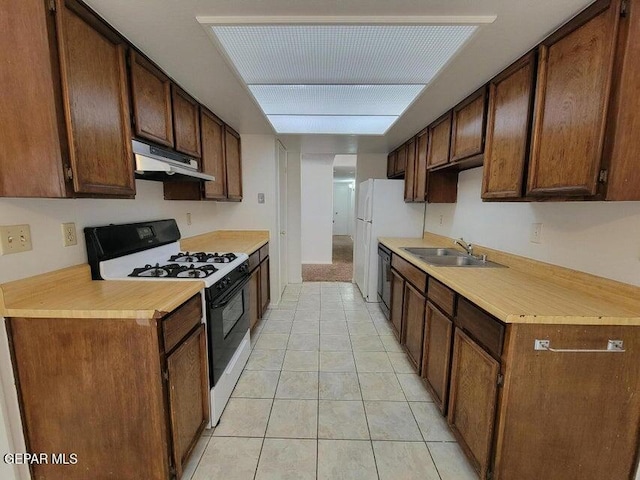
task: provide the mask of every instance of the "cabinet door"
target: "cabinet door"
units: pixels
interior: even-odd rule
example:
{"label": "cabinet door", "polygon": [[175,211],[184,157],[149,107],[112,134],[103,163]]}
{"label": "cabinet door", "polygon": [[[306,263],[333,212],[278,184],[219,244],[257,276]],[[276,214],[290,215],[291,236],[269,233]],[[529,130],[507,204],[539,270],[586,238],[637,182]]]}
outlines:
{"label": "cabinet door", "polygon": [[216,180],[204,182],[204,196],[208,199],[226,199],[227,195],[226,174],[226,168],[224,154],[224,126],[223,122],[205,108],[201,108],[202,148],[202,155],[201,164],[203,172],[214,176]]}
{"label": "cabinet door", "polygon": [[404,184],[404,198],[405,202],[413,202],[415,197],[415,150],[415,139],[411,139],[407,144],[406,148],[407,154],[406,166]]}
{"label": "cabinet door", "polygon": [[452,113],[448,112],[429,126],[428,135],[428,143],[427,166],[429,168],[444,165],[449,162],[449,153],[451,134]]}
{"label": "cabinet door", "polygon": [[199,105],[194,99],[176,85],[172,84],[171,88],[172,92],[172,100],[173,122],[175,137],[175,149],[187,155],[199,158],[201,155],[201,146]]}
{"label": "cabinet door", "polygon": [[605,122],[612,73],[614,48],[619,17],[617,7],[618,2],[598,1],[541,44],[539,53],[534,120],[527,193],[531,195],[594,195],[596,191],[603,148]]}
{"label": "cabinet door", "polygon": [[498,362],[490,356],[460,329],[455,328],[448,412],[448,421],[456,437],[481,479],[485,479],[490,465],[490,458],[497,398],[497,381],[500,367]]}
{"label": "cabinet door", "polygon": [[420,372],[422,361],[422,356],[424,328],[425,302],[425,296],[420,292],[407,282],[404,289],[403,321],[404,323],[403,341],[401,342],[405,347],[409,359],[418,373]]}
{"label": "cabinet door", "polygon": [[249,281],[249,307],[250,329],[254,328],[261,316],[262,312],[260,298],[260,269],[258,266],[251,274]]}
{"label": "cabinet door", "polygon": [[392,178],[395,174],[397,153],[394,151],[389,154],[387,160],[387,178]]}
{"label": "cabinet door", "polygon": [[[55,29],[46,4],[41,1],[0,2],[0,17],[2,24],[0,31],[0,69],[0,89],[3,93],[0,111],[0,130],[2,137],[0,144],[0,160],[2,172],[0,176],[0,196],[15,197],[62,197],[66,196],[59,134],[64,132],[64,120],[57,117],[57,89],[53,89],[55,70],[50,60],[50,50],[49,37]],[[25,75],[25,65],[29,70],[29,74]]]}
{"label": "cabinet door", "polygon": [[397,150],[395,165],[394,176],[399,176],[404,174],[406,170],[407,162],[407,147],[408,146],[404,145]]}
{"label": "cabinet door", "polygon": [[130,56],[131,82],[135,132],[136,136],[147,139],[159,144],[171,147],[174,145],[172,118],[170,83],[169,78],[150,62],[132,50]]}
{"label": "cabinet door", "polygon": [[616,67],[616,75],[614,79],[615,100],[611,105],[605,148],[605,158],[608,164],[608,177],[606,185],[606,199],[621,201],[640,201],[640,171],[637,161],[640,156],[640,114],[640,95],[638,95],[638,85],[640,85],[640,41],[640,8],[635,4],[628,2],[626,17],[621,20],[619,47],[620,61]]}
{"label": "cabinet door", "polygon": [[269,259],[268,257],[260,264],[260,296],[261,316],[263,315],[270,302],[270,270]]}
{"label": "cabinet door", "polygon": [[83,194],[106,194],[130,196],[135,194],[134,170],[130,126],[130,116],[126,76],[125,45],[124,40],[75,0],[60,1],[57,13],[57,27],[64,109],[67,126],[68,151],[73,175],[73,185],[75,192]]}
{"label": "cabinet door", "polygon": [[225,151],[227,175],[227,196],[229,200],[242,201],[242,178],[241,155],[241,149],[240,136],[232,129],[225,125]]}
{"label": "cabinet door", "polygon": [[453,109],[452,116],[452,131],[450,161],[453,162],[465,159],[473,156],[480,155],[484,152],[484,135],[486,123],[486,87],[483,87],[466,99]]}
{"label": "cabinet door", "polygon": [[527,163],[529,137],[534,86],[535,54],[532,52],[517,62],[491,81],[489,88],[489,101],[487,127],[487,138],[485,147],[482,198],[486,199],[501,198],[517,198],[522,196],[523,184]]}
{"label": "cabinet door", "polygon": [[445,415],[448,399],[450,371],[450,363],[453,333],[453,326],[452,321],[430,302],[426,303],[426,324],[424,338],[422,376],[427,382],[435,402],[441,412]]}
{"label": "cabinet door", "polygon": [[170,419],[174,461],[178,478],[181,476],[184,464],[187,460],[207,423],[209,418],[209,390],[207,370],[207,355],[205,337],[205,326],[201,324],[167,359]]}
{"label": "cabinet door", "polygon": [[426,200],[427,190],[427,158],[428,136],[428,130],[425,129],[417,135],[416,140],[415,167],[414,194],[414,201],[419,202],[423,202]]}
{"label": "cabinet door", "polygon": [[402,329],[403,302],[404,290],[404,279],[393,269],[391,269],[391,295],[390,318],[393,329],[395,334],[398,339],[401,339]]}

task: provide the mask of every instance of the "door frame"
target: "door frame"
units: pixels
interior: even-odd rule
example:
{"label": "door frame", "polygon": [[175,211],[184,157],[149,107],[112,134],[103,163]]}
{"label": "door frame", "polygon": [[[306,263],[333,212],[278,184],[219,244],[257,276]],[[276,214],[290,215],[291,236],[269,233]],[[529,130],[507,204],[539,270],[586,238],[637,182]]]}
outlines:
{"label": "door frame", "polygon": [[277,229],[279,252],[278,272],[279,271],[278,299],[280,299],[285,288],[288,283],[288,217],[287,205],[288,203],[287,178],[287,171],[288,157],[286,148],[278,139],[276,143],[278,166],[278,176],[277,180],[278,186],[278,214]]}

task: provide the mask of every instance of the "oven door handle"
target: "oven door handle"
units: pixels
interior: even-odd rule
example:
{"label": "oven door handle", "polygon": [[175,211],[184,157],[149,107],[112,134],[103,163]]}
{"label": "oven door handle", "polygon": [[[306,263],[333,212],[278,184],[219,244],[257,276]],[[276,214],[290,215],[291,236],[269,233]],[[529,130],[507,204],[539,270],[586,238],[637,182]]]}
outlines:
{"label": "oven door handle", "polygon": [[237,282],[235,287],[228,293],[223,296],[220,300],[213,303],[212,308],[221,308],[225,306],[235,297],[237,293],[245,287],[248,282],[250,277],[246,275],[246,277],[242,279]]}

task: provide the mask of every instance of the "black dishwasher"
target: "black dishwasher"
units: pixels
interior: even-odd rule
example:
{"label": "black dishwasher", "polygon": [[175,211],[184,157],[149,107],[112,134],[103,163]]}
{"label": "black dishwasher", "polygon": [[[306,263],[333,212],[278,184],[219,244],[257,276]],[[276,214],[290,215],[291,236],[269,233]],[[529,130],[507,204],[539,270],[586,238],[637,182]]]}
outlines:
{"label": "black dishwasher", "polygon": [[391,251],[380,243],[378,246],[378,284],[377,291],[381,309],[388,320],[391,296]]}

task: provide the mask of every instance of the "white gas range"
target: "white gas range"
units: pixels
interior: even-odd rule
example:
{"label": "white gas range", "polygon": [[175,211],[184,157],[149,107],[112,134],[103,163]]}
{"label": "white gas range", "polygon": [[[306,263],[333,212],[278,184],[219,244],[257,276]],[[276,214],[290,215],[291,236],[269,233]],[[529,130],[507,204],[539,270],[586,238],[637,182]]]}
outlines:
{"label": "white gas range", "polygon": [[248,359],[250,351],[249,319],[248,256],[244,253],[194,252],[181,251],[179,242],[180,234],[175,220],[156,221],[85,228],[85,236],[89,261],[94,279],[148,281],[201,281],[205,285],[202,291],[203,313],[202,323],[206,323],[211,412],[209,426],[215,426]]}

